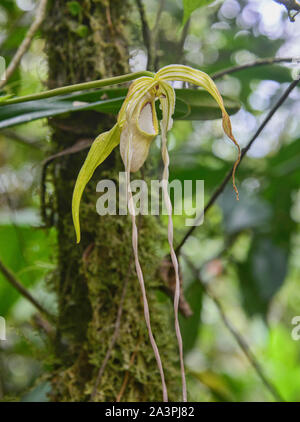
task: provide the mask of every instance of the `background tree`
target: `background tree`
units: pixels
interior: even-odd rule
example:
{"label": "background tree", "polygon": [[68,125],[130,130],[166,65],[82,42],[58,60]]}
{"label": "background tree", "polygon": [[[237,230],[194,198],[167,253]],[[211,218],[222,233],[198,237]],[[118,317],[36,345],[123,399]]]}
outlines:
{"label": "background tree", "polygon": [[[130,221],[121,216],[112,216],[101,218],[95,213],[96,195],[96,182],[101,178],[115,179],[123,168],[118,151],[106,165],[106,170],[99,171],[94,183],[90,185],[82,210],[84,222],[82,246],[75,246],[70,207],[75,181],[85,153],[78,155],[71,154],[54,167],[54,211],[57,216],[58,238],[58,272],[54,277],[59,307],[55,352],[56,363],[52,381],[54,400],[87,400],[92,393],[91,400],[115,400],[120,392],[123,400],[161,400],[160,380],[142,317],[143,313],[138,283],[131,263],[133,259],[130,244]],[[56,1],[50,4],[47,22],[44,27],[49,63],[49,88],[129,73],[128,52],[130,25],[129,12],[131,6],[128,2],[86,1],[80,7],[61,1]],[[94,112],[84,112],[52,121],[54,152],[69,148],[82,139],[93,139],[101,132],[109,128],[111,120]],[[156,289],[160,283],[155,273],[158,258],[156,250],[160,238],[159,226],[151,219],[140,220],[140,245],[146,270],[148,289]],[[164,354],[164,359],[168,364],[167,381],[173,383],[173,398],[176,398],[176,376],[172,375],[174,355],[174,337],[171,333],[158,339]],[[156,309],[154,291],[150,294],[153,314],[153,325],[157,333],[168,332],[168,314],[162,309]],[[104,372],[102,366],[114,332],[118,312],[122,312],[122,323],[120,329]],[[122,395],[122,385],[129,370],[130,377]]]}

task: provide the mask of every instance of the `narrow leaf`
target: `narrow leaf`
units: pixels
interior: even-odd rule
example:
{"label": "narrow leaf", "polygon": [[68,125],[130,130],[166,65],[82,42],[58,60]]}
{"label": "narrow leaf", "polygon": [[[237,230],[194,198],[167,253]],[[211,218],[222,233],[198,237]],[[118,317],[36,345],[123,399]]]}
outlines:
{"label": "narrow leaf", "polygon": [[120,127],[116,124],[110,131],[102,133],[96,138],[91,147],[84,163],[79,173],[74,189],[72,201],[72,215],[78,244],[80,241],[80,232],[79,211],[81,198],[85,187],[91,178],[95,170],[108,156],[112,151],[120,142]]}
{"label": "narrow leaf", "polygon": [[[99,90],[88,92],[74,93],[49,99],[39,100],[16,104],[0,106],[0,129],[14,126],[43,118],[58,116],[66,113],[87,110],[92,110],[103,113],[117,115],[127,94],[127,90],[122,88],[116,89]],[[173,116],[174,120],[211,120],[221,118],[222,114],[217,104],[209,94],[203,90],[181,89],[175,89],[176,95],[176,102],[175,111]],[[240,109],[240,105],[238,101],[223,97],[224,104],[229,115],[236,113]],[[157,101],[157,112],[160,117],[159,104]]]}

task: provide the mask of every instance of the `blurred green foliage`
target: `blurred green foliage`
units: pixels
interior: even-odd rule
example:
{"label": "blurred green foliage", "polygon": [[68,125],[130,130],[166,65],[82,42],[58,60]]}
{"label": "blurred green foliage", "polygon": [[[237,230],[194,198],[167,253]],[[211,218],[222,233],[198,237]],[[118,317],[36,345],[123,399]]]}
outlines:
{"label": "blurred green foliage", "polygon": [[213,2],[213,0],[183,0],[184,15],[183,18],[183,24],[185,24],[190,17],[193,12],[199,8],[203,6],[206,6]]}

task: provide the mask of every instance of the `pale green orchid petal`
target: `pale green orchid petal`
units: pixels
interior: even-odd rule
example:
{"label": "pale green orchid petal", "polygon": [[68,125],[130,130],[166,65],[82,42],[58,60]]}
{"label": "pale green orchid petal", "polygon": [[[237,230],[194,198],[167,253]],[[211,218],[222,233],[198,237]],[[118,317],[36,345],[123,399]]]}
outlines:
{"label": "pale green orchid petal", "polygon": [[175,107],[176,96],[174,88],[167,82],[160,81],[160,87],[161,93],[159,96],[162,112],[162,123],[164,126],[166,134],[170,129],[171,129],[173,125],[173,121],[172,117],[174,113]]}
{"label": "pale green orchid petal", "polygon": [[212,79],[204,72],[184,65],[170,65],[164,67],[157,72],[154,79],[158,79],[173,81],[183,81],[191,83],[202,87],[211,93],[211,94],[216,100],[219,104],[219,99],[220,95],[216,86]]}
{"label": "pale green orchid petal", "polygon": [[147,93],[139,104],[137,104],[136,108],[133,112],[131,121],[127,119],[122,129],[120,144],[120,151],[125,167],[130,161],[130,166],[129,170],[132,172],[138,171],[144,163],[148,155],[150,146],[153,140],[158,135],[158,124],[153,95]]}
{"label": "pale green orchid petal", "polygon": [[137,80],[132,84],[118,116],[118,122],[122,129],[120,144],[120,151],[125,167],[129,165],[128,170],[132,172],[138,171],[144,163],[148,155],[151,143],[158,133],[158,124],[155,106],[155,102],[156,92],[155,85],[157,85],[153,78],[144,77]]}
{"label": "pale green orchid petal", "polygon": [[165,81],[174,81],[178,80],[187,82],[196,85],[201,86],[211,94],[218,104],[222,112],[223,128],[228,137],[231,139],[238,149],[238,157],[234,165],[232,175],[233,182],[233,186],[237,196],[237,199],[239,199],[238,192],[235,182],[235,172],[240,160],[241,154],[240,148],[232,132],[231,122],[228,114],[224,106],[223,100],[219,92],[217,87],[214,82],[206,73],[190,67],[182,65],[169,65],[161,69],[156,73],[155,78],[158,82]]}
{"label": "pale green orchid petal", "polygon": [[77,178],[73,194],[72,203],[72,212],[73,220],[78,244],[80,241],[80,232],[79,211],[81,198],[85,187],[91,178],[95,170],[108,156],[112,151],[120,142],[120,129],[117,124],[109,131],[101,134],[96,138],[91,147]]}
{"label": "pale green orchid petal", "polygon": [[118,117],[118,123],[121,128],[127,119],[131,119],[133,114],[136,110],[137,105],[141,102],[143,98],[147,93],[147,92],[151,91],[156,83],[153,78],[147,77],[142,77],[133,82],[130,86],[126,97],[120,110]]}

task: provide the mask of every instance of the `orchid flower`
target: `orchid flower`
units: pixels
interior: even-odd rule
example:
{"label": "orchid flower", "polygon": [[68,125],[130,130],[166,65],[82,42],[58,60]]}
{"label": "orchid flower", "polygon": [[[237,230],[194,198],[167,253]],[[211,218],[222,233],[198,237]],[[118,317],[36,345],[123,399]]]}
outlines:
{"label": "orchid flower", "polygon": [[232,133],[230,118],[226,112],[222,98],[213,80],[204,72],[182,65],[169,65],[159,70],[153,77],[147,76],[136,79],[131,85],[118,115],[117,122],[112,129],[98,136],[92,145],[78,176],[73,193],[72,207],[73,219],[78,243],[80,239],[79,209],[81,198],[85,187],[96,169],[108,156],[116,146],[120,143],[120,153],[125,166],[128,194],[128,205],[132,220],[132,241],[136,270],[142,293],[144,304],[144,312],[150,340],[161,376],[164,402],[168,400],[167,391],[162,364],[158,349],[152,333],[147,299],[142,270],[139,262],[138,249],[138,233],[135,218],[135,212],[130,185],[130,172],[136,172],[142,167],[149,153],[150,145],[159,132],[158,118],[156,112],[155,101],[159,99],[162,112],[162,119],[160,123],[162,142],[162,156],[164,167],[162,180],[164,200],[168,214],[168,241],[170,246],[171,258],[175,271],[176,285],[174,297],[175,329],[179,348],[182,382],[182,393],[183,401],[187,401],[185,374],[183,360],[183,349],[178,317],[178,307],[180,295],[180,284],[178,262],[173,245],[172,205],[169,197],[167,184],[169,175],[169,157],[167,147],[167,134],[173,124],[172,116],[175,108],[175,92],[169,81],[184,81],[201,87],[208,91],[216,101],[221,109],[223,126],[224,131],[238,148],[238,157],[233,168],[233,185],[238,200],[238,193],[235,183],[235,171],[240,159],[240,149]]}

